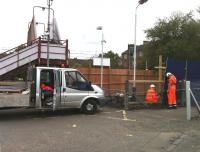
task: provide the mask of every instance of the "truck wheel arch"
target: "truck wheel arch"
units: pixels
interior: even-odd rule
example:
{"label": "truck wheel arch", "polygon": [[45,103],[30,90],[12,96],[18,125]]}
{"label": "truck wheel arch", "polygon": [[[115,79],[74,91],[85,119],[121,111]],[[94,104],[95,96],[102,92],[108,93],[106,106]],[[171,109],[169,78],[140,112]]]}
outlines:
{"label": "truck wheel arch", "polygon": [[99,103],[98,99],[94,98],[89,98],[83,102],[81,106],[81,111],[85,113],[86,114],[95,114],[98,108]]}

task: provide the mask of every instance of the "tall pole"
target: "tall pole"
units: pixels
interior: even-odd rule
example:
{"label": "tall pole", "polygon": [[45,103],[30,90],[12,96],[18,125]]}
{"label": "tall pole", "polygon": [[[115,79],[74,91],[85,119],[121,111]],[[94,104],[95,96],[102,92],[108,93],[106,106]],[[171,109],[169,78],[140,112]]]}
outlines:
{"label": "tall pole", "polygon": [[133,55],[134,53],[133,58],[133,85],[135,88],[136,84],[135,86],[136,83],[135,81],[136,79],[136,38],[137,24],[137,9],[140,4],[138,4],[135,10],[135,24],[134,39],[134,51]]}
{"label": "tall pole", "polygon": [[47,67],[49,67],[49,48],[50,34],[50,0],[47,0],[48,10],[48,25],[47,29],[48,33],[47,38]]}
{"label": "tall pole", "polygon": [[102,47],[101,58],[101,88],[103,88],[103,47],[104,39],[103,32],[103,28],[102,31],[102,38],[101,43]]}
{"label": "tall pole", "polygon": [[149,0],[139,0],[138,3],[138,4],[135,9],[135,26],[134,41],[134,49],[133,64],[133,85],[135,88],[136,84],[135,80],[136,82],[136,56],[137,52],[136,54],[136,48],[137,44],[136,43],[136,39],[137,25],[137,8],[141,5],[148,1]]}
{"label": "tall pole", "polygon": [[[35,16],[35,8],[41,8],[43,11],[45,11],[45,9],[49,10],[49,7],[35,6],[33,7],[33,16]],[[36,24],[43,24],[44,25],[44,32],[45,32],[45,24],[44,23],[36,22]],[[54,19],[54,10],[51,7],[50,10],[52,11],[53,14],[53,19]],[[54,22],[53,22],[53,28],[54,28]],[[50,11],[49,14],[50,14]],[[29,28],[29,25],[28,25]],[[53,30],[53,31],[55,31]],[[52,0],[51,0],[52,1]],[[51,4],[50,5],[51,5]],[[49,21],[48,21],[49,22]],[[48,29],[47,29],[48,30]],[[47,32],[48,32],[48,31]]]}
{"label": "tall pole", "polygon": [[104,44],[102,44],[107,42],[104,40],[103,27],[102,26],[98,26],[97,29],[97,30],[101,30],[102,31],[102,35],[101,46],[102,47],[101,50],[101,81],[100,79],[101,83],[100,81],[101,85],[100,83],[102,89],[103,87],[103,52]]}
{"label": "tall pole", "polygon": [[[48,9],[48,16],[47,31],[47,67],[49,67],[49,47],[50,41],[49,43],[50,39],[50,9],[52,11],[53,15],[53,20],[54,18],[54,10],[50,7],[52,4],[53,0],[47,0],[47,6],[49,7],[35,6],[33,8],[33,17],[35,12],[35,8],[40,8],[44,11],[46,9]],[[53,29],[54,27],[54,22],[53,24]]]}

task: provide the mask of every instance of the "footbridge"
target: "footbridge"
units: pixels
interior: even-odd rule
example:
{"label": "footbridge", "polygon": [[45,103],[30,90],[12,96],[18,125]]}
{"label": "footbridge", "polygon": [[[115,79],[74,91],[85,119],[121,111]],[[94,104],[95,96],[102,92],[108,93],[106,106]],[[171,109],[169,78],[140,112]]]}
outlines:
{"label": "footbridge", "polygon": [[[47,41],[40,38],[37,39],[28,44],[26,43],[0,54],[0,79],[8,73],[14,72],[17,69],[24,66],[34,62],[34,64],[41,65],[45,65],[47,61]],[[49,57],[50,65],[53,66],[61,66],[61,64],[65,66],[66,67],[68,67],[69,52],[68,45],[68,40],[61,40],[58,42],[50,42],[49,45]]]}

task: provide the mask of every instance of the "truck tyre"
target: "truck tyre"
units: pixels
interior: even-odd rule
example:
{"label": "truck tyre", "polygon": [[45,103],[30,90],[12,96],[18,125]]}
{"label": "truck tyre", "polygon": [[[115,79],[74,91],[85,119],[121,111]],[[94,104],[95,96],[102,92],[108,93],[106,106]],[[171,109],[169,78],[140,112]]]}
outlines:
{"label": "truck tyre", "polygon": [[95,114],[97,110],[97,102],[93,99],[88,99],[87,102],[86,100],[82,106],[82,109],[85,114]]}

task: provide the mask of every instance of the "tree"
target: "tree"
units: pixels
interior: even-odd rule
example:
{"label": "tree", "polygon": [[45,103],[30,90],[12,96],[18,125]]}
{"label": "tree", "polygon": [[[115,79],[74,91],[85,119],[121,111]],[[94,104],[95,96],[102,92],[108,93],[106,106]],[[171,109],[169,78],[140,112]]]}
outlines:
{"label": "tree", "polygon": [[[103,57],[106,58],[110,58],[111,66],[113,68],[120,68],[121,66],[121,59],[117,53],[112,52],[112,50],[111,50],[108,52],[103,54]],[[101,54],[99,54],[99,57],[101,57]]]}
{"label": "tree", "polygon": [[161,55],[166,59],[168,57],[172,57],[177,59],[198,60],[200,59],[200,22],[199,20],[195,20],[192,14],[192,12],[186,14],[178,13],[173,14],[171,17],[162,19],[158,19],[158,21],[153,28],[152,28],[145,30],[146,36],[148,38],[149,42],[144,45],[144,56],[143,63],[147,61],[150,63],[150,68],[152,68],[156,65],[158,65],[158,56]]}
{"label": "tree", "polygon": [[91,67],[92,65],[92,60],[91,59],[85,60],[74,58],[75,59],[70,59],[69,63],[70,61],[70,67],[74,68],[87,67]]}

